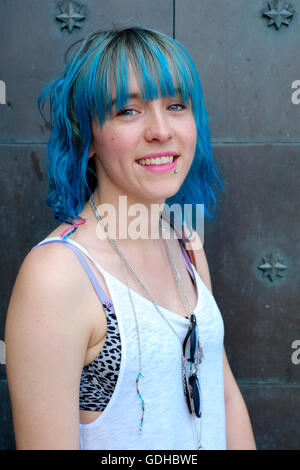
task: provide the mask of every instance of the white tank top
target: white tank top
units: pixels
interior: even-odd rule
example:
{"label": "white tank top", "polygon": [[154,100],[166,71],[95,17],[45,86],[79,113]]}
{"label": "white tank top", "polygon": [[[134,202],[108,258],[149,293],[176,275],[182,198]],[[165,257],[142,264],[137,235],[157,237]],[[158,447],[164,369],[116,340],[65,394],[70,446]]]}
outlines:
{"label": "white tank top", "polygon": [[[139,390],[145,402],[143,433],[139,435],[139,426],[142,412],[141,403],[136,391],[136,380],[139,370],[138,341],[134,314],[126,285],[101,267],[79,242],[67,240],[78,247],[94,264],[104,277],[117,318],[121,341],[121,364],[115,389],[106,408],[94,421],[88,424],[80,424],[80,448],[86,450],[193,450],[197,449],[197,436],[195,426],[200,427],[200,420],[189,413],[184,394],[182,382],[181,357],[182,344],[186,335],[189,324],[189,320],[163,307],[159,307],[161,312],[172,325],[181,339],[181,345],[178,338],[157,311],[150,300],[130,289],[136,312],[139,326],[142,358],[142,371],[144,375],[139,381]],[[201,443],[205,450],[226,450],[225,413],[223,369],[223,348],[224,326],[219,309],[213,296],[192,265],[197,285],[197,304],[194,311],[197,321],[204,356],[199,367],[198,375],[200,382],[202,410],[202,422]]]}

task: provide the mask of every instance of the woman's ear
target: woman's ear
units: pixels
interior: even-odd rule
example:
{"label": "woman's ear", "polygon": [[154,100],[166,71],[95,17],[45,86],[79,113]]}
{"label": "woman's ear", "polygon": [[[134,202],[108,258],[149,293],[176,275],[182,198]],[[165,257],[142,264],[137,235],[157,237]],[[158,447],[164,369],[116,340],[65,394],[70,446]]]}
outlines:
{"label": "woman's ear", "polygon": [[95,152],[94,147],[92,142],[90,145],[90,147],[88,157],[90,158],[94,156],[95,154]]}

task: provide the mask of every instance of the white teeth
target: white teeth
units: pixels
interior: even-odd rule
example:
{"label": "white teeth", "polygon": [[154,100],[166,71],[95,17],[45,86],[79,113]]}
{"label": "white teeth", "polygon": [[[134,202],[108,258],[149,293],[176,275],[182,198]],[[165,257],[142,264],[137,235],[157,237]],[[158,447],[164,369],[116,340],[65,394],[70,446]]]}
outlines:
{"label": "white teeth", "polygon": [[172,156],[165,156],[163,157],[155,158],[138,160],[138,163],[144,165],[158,165],[162,164],[169,163],[173,162],[174,157]]}

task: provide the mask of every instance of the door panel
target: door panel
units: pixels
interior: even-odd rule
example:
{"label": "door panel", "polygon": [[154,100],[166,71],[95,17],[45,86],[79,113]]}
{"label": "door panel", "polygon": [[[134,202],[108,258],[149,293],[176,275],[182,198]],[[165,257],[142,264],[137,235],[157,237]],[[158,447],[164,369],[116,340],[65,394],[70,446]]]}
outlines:
{"label": "door panel", "polygon": [[[299,52],[300,36],[298,2],[291,2],[298,10],[290,24],[277,30],[274,26],[268,27],[268,20],[260,14],[267,2],[242,0],[188,0],[184,2],[176,1],[175,18],[175,37],[187,47],[196,62],[202,83],[206,106],[209,114],[214,156],[222,171],[225,185],[215,221],[205,223],[204,245],[211,273],[213,290],[225,322],[225,345],[229,360],[248,407],[258,447],[262,449],[300,449],[300,420],[298,411],[300,406],[300,365],[292,362],[293,342],[300,339],[299,262],[299,202],[300,184],[299,180],[300,106],[292,103],[292,83],[299,78]],[[278,263],[286,269],[258,269]],[[270,259],[273,249],[275,254],[274,262]]]}

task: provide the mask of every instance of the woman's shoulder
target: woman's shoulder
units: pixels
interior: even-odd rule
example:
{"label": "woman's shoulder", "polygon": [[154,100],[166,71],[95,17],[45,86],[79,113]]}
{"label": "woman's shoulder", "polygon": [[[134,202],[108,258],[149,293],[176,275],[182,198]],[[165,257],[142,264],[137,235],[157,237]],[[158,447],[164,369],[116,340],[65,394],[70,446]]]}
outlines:
{"label": "woman's shoulder", "polygon": [[[92,235],[93,227],[88,219],[86,223],[80,226],[73,232],[70,224],[63,223],[55,228],[38,243],[33,247],[26,257],[21,268],[26,271],[25,276],[33,276],[38,275],[43,279],[51,279],[51,281],[61,287],[75,291],[76,287],[79,287],[79,292],[86,293],[90,290],[89,280],[82,268],[80,260],[78,259],[77,250],[75,252],[66,245],[75,242],[90,254],[95,252]],[[41,243],[56,237],[58,241],[51,243]],[[97,246],[98,251],[102,251],[102,245],[100,242]],[[66,242],[61,244],[60,240]]]}
{"label": "woman's shoulder", "polygon": [[[76,260],[73,253],[60,243],[52,243],[50,244],[43,244],[35,247],[25,257],[19,269],[16,284],[21,285],[25,284],[29,288],[31,292],[35,291],[48,295],[51,291],[52,295],[56,295],[60,292],[68,296],[69,292],[76,291],[76,286],[79,286],[81,281],[80,272],[76,267]],[[51,234],[51,237],[56,236]]]}
{"label": "woman's shoulder", "polygon": [[84,331],[89,330],[89,315],[82,315],[88,296],[88,283],[85,278],[72,251],[59,243],[54,243],[39,246],[28,253],[20,266],[12,291],[7,315],[10,323],[19,323],[24,317],[38,328],[40,324],[59,325],[62,331],[69,328],[70,323],[76,328],[75,324]]}
{"label": "woman's shoulder", "polygon": [[[84,277],[78,263],[77,258],[72,250],[66,248],[65,244],[59,242],[62,238],[64,232],[68,233],[72,229],[70,225],[66,223],[62,223],[49,233],[35,245],[31,249],[25,257],[19,269],[18,276],[22,281],[26,283],[30,280],[33,288],[38,285],[41,289],[43,283],[45,288],[62,291],[67,295],[69,290],[76,292],[76,287],[80,287],[82,293],[82,286]],[[81,231],[76,230],[69,239],[71,238],[79,243],[85,244]],[[55,243],[40,243],[56,237],[59,241]]]}

